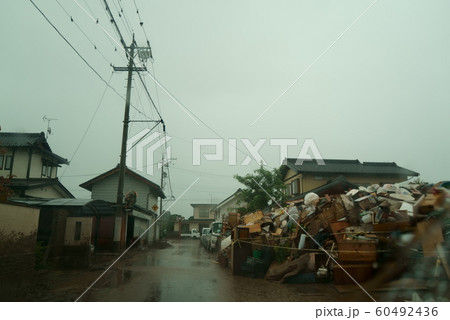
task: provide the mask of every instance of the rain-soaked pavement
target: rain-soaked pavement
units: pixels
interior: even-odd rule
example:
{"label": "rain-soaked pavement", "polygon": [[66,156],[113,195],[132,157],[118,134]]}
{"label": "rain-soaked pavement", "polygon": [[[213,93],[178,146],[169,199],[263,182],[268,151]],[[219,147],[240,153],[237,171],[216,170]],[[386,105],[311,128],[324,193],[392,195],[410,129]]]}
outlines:
{"label": "rain-soaked pavement", "polygon": [[220,266],[215,260],[215,254],[207,251],[201,246],[199,240],[182,239],[170,241],[171,246],[165,249],[148,251],[136,257],[126,265],[115,269],[114,274],[100,281],[85,294],[80,301],[143,301],[166,302],[221,302],[254,301],[339,301],[338,293],[331,284],[310,284],[302,286],[272,282],[262,279],[255,279],[232,275],[230,269]]}

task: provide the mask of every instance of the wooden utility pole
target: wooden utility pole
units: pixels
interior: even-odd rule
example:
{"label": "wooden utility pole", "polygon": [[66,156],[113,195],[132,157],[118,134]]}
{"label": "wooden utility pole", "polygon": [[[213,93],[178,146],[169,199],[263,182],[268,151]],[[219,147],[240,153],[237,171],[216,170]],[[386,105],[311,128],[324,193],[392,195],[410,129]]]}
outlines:
{"label": "wooden utility pole", "polygon": [[122,140],[121,149],[119,169],[119,177],[116,201],[117,206],[116,217],[121,217],[120,240],[120,251],[126,248],[126,231],[127,215],[123,206],[125,173],[126,169],[126,158],[128,134],[128,129],[130,121],[129,117],[130,107],[131,88],[132,82],[133,71],[145,71],[145,68],[137,67],[134,66],[134,61],[136,45],[133,34],[133,39],[130,47],[126,48],[128,56],[128,67],[113,67],[115,71],[126,71],[128,72],[126,96],[123,126]]}

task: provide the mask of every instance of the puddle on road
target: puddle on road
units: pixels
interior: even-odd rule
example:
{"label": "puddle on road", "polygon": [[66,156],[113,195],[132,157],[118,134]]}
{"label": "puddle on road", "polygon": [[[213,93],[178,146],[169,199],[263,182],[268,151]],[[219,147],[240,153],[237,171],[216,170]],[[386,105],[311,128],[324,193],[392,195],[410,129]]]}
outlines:
{"label": "puddle on road", "polygon": [[116,288],[120,286],[129,282],[132,277],[133,273],[131,270],[114,270],[107,276],[108,280],[105,281],[99,285],[99,287],[106,288]]}

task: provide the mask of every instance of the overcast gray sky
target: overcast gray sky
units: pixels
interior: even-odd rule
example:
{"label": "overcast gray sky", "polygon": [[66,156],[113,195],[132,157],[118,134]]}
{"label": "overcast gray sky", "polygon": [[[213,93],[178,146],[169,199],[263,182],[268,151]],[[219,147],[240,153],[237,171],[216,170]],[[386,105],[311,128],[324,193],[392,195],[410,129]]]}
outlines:
{"label": "overcast gray sky", "polygon": [[[260,150],[269,167],[279,167],[280,147],[270,145],[270,138],[298,139],[298,146],[289,146],[288,155],[296,158],[305,139],[312,138],[324,158],[395,162],[400,166],[419,172],[422,179],[431,182],[449,179],[449,151],[450,49],[450,3],[446,1],[393,1],[381,0],[303,1],[193,0],[149,1],[107,0],[126,43],[130,44],[133,31],[139,46],[145,46],[147,36],[153,50],[154,62],[147,64],[149,71],[172,96],[156,85],[148,74],[141,74],[166,124],[172,156],[177,159],[170,164],[170,182],[176,198],[199,177],[197,183],[171,208],[171,212],[188,216],[192,215],[191,203],[219,203],[240,187],[232,175],[252,172],[259,164],[240,165],[247,155],[237,151],[237,165],[228,165],[228,139],[236,139],[239,151],[247,150],[241,139],[248,139],[254,145],[261,139],[266,139]],[[53,133],[48,140],[54,152],[72,161],[59,171],[63,183],[76,197],[89,198],[90,194],[77,185],[115,166],[119,161],[124,101],[95,74],[56,32],[29,1],[9,1],[4,3],[0,15],[0,29],[3,48],[0,53],[1,129],[5,132],[41,132],[48,128],[43,116],[56,119],[50,123]],[[34,0],[41,10],[91,66],[121,95],[125,96],[126,74],[121,72],[112,73],[111,65],[126,66],[126,58],[100,0],[64,0],[52,1]],[[224,138],[224,160],[208,161],[202,157],[201,166],[193,166],[193,139]],[[158,118],[136,74],[132,94],[131,119]],[[150,127],[152,123],[132,123],[130,137]],[[150,162],[155,163],[161,158],[161,147]],[[159,184],[159,170],[154,170],[152,180]],[[189,110],[198,118],[194,121],[184,110]]]}

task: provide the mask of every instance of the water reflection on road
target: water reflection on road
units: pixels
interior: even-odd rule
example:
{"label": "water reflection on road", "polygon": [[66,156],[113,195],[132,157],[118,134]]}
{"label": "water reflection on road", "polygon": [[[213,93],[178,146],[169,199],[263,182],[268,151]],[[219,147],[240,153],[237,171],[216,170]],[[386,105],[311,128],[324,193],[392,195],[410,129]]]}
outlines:
{"label": "water reflection on road", "polygon": [[233,276],[230,269],[220,266],[215,260],[216,255],[202,248],[198,240],[183,239],[170,241],[171,247],[164,249],[152,250],[138,256],[126,266],[113,269],[114,276],[108,277],[106,281],[99,281],[99,285],[94,286],[86,297],[85,301],[151,301],[174,302],[197,302],[208,301],[212,302],[227,301],[302,301],[301,294],[288,285],[270,282],[264,280]]}

